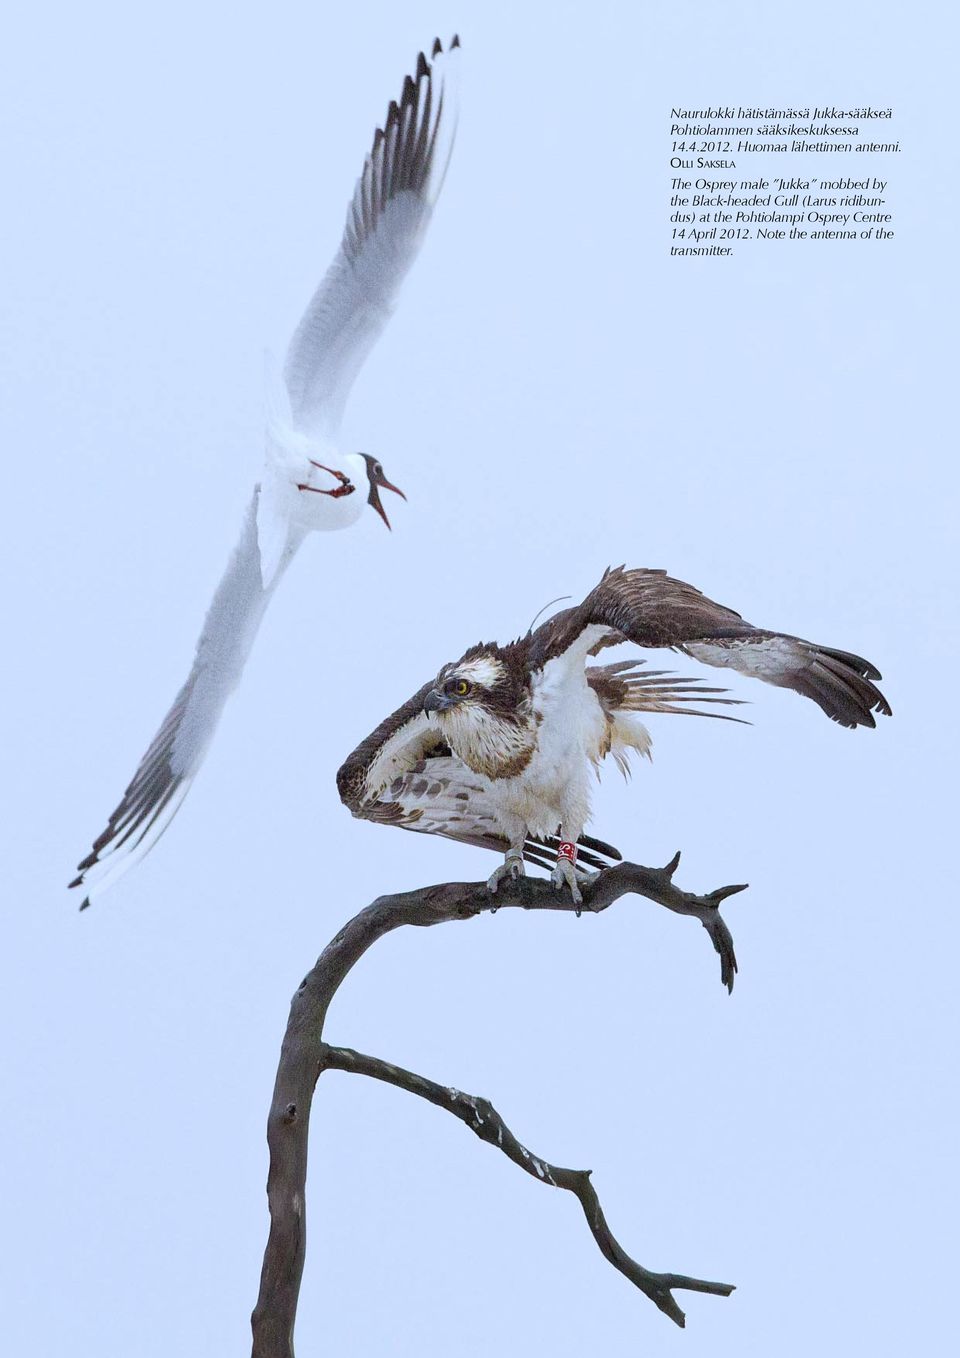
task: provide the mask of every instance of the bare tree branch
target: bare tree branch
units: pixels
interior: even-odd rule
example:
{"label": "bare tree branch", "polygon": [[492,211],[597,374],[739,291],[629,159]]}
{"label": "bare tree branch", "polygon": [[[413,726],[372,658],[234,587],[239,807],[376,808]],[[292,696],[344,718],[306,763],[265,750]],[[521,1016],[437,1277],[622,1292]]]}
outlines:
{"label": "bare tree branch", "polygon": [[570,1191],[577,1197],[598,1247],[609,1262],[682,1328],[686,1318],[672,1295],[672,1289],[682,1289],[722,1296],[731,1295],[734,1285],[706,1281],[675,1274],[652,1273],[631,1258],[622,1248],[608,1226],[588,1170],[574,1170],[557,1166],[533,1154],[516,1138],[492,1104],[483,1097],[469,1095],[453,1087],[446,1087],[383,1060],[347,1049],[324,1045],[322,1067],[364,1075],[383,1081],[420,1097],[458,1117],[482,1140],[495,1146],[524,1171],[544,1184]]}
{"label": "bare tree branch", "polygon": [[[502,908],[575,910],[567,892],[559,893],[544,879],[526,878],[506,885],[492,896],[484,883],[448,883],[379,898],[349,921],[324,950],[294,996],[283,1042],[268,1123],[270,1162],[267,1187],[271,1224],[263,1262],[259,1298],[252,1317],[253,1358],[293,1358],[293,1332],[305,1254],[305,1190],[310,1109],[316,1081],[324,1066],[323,1027],[330,1002],[347,974],[368,948],[383,935],[405,925],[426,927]],[[663,870],[623,862],[601,873],[584,885],[582,911],[600,913],[627,893],[642,895],[673,911],[696,918],[705,927],[721,960],[721,980],[731,990],[736,969],[732,938],[718,910],[722,900],[745,887],[731,886],[700,896],[681,891],[671,881],[679,861],[679,853]],[[601,1249],[639,1288],[639,1270],[611,1237],[588,1179],[576,1190]],[[714,1289],[718,1286],[672,1275],[650,1275],[670,1302],[661,1308],[673,1315],[669,1287]]]}

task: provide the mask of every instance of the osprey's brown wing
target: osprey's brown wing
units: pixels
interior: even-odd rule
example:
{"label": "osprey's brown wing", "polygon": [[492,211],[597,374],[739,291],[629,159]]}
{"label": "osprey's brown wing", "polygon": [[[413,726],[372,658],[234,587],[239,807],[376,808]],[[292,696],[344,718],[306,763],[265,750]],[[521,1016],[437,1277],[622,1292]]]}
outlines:
{"label": "osprey's brown wing", "polygon": [[712,666],[728,667],[777,686],[790,688],[817,703],[828,716],[846,727],[875,726],[874,712],[892,713],[887,701],[872,681],[882,677],[873,665],[857,655],[812,643],[791,635],[753,627],[733,611],[710,600],[692,586],[667,576],[663,570],[610,568],[580,606],[563,611],[540,626],[528,640],[530,658],[535,667],[561,655],[591,628],[597,629],[598,647],[606,639],[599,628],[609,628],[639,646],[676,649]]}
{"label": "osprey's brown wing", "polygon": [[[504,854],[510,846],[500,830],[496,811],[478,776],[450,751],[441,734],[423,711],[423,701],[433,684],[426,685],[359,745],[337,772],[337,785],[342,800],[355,816],[421,833],[435,834]],[[578,863],[599,869],[622,857],[614,847],[588,836],[581,836]],[[523,856],[530,862],[548,867],[556,858],[558,839],[527,840]]]}

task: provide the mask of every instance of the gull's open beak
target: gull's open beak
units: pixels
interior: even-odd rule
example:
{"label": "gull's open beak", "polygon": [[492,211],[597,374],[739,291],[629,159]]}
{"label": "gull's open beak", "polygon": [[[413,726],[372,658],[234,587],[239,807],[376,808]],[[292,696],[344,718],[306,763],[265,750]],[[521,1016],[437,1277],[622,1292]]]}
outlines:
{"label": "gull's open beak", "polygon": [[404,492],[382,477],[379,481],[371,483],[370,492],[368,502],[375,511],[380,515],[388,529],[392,528],[380,499],[379,492],[380,487],[390,490],[406,500]]}

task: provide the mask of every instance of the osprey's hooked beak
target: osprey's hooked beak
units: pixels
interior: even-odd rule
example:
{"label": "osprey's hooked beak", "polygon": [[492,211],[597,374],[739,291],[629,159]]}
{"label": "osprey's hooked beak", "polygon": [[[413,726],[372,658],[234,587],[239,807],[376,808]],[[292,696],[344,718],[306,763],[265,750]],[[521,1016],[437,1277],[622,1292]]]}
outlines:
{"label": "osprey's hooked beak", "polygon": [[424,714],[428,715],[434,712],[443,712],[451,705],[449,699],[443,694],[432,688],[425,697],[423,704],[423,710]]}

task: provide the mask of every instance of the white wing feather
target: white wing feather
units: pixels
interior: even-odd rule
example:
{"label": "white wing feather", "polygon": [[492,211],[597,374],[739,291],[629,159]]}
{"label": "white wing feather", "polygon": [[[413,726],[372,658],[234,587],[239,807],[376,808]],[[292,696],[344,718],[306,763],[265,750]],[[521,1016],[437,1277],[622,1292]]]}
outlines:
{"label": "white wing feather", "polygon": [[446,172],[456,127],[452,82],[460,43],[455,37],[446,53],[437,41],[430,62],[420,53],[415,78],[407,77],[400,101],[390,105],[383,130],[378,129],[348,210],[345,231],[338,253],[312,299],[290,343],[284,371],[296,428],[335,435],[352,384],[393,310],[400,286],[419,248]]}
{"label": "white wing feather", "polygon": [[192,669],[107,825],[80,866],[80,874],[70,885],[88,888],[81,909],[150,851],[169,825],[190,788],[215,731],[229,695],[237,685],[270,598],[301,540],[299,533],[289,538],[268,588],[263,588],[257,530],[258,486],[245,515],[241,536],[213,599],[200,636]]}
{"label": "white wing feather", "polygon": [[[350,205],[341,247],[290,342],[280,392],[270,384],[268,432],[278,424],[301,433],[335,433],[352,383],[393,308],[401,284],[418,249],[446,171],[456,126],[450,78],[460,41],[454,38],[447,53],[435,42],[430,62],[420,53],[414,78],[407,76],[400,100],[390,104],[384,129],[378,130]],[[263,489],[256,487],[238,543],[208,612],[192,669],[123,796],[71,885],[87,887],[83,908],[151,849],[175,816],[204,758],[228,697],[237,684],[268,603],[305,533],[290,522],[268,468]]]}

